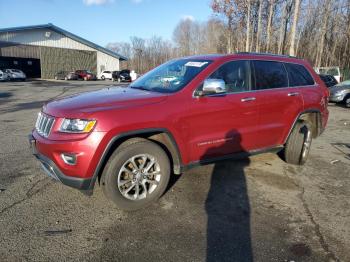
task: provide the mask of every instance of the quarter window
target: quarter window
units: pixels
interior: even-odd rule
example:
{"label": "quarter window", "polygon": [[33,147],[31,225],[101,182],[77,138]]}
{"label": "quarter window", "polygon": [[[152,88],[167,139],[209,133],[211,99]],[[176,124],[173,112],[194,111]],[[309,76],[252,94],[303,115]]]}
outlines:
{"label": "quarter window", "polygon": [[302,86],[313,85],[314,83],[314,81],[312,77],[308,71],[304,66],[296,64],[285,63],[286,68],[288,73],[289,81],[289,86],[291,87],[298,86]]}
{"label": "quarter window", "polygon": [[266,89],[277,88],[288,87],[288,82],[287,73],[285,69],[283,64],[279,62],[269,61],[254,61],[255,77],[255,83],[256,89]]}
{"label": "quarter window", "polygon": [[229,62],[223,65],[213,73],[209,77],[209,79],[220,79],[224,80],[226,87],[227,92],[230,93],[241,92],[248,91],[250,86],[249,61],[238,60],[240,61],[235,61]]}

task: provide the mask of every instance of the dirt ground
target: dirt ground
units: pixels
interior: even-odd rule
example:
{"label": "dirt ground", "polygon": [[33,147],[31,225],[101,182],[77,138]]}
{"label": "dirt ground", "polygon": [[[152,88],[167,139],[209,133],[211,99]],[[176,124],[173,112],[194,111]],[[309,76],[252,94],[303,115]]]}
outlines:
{"label": "dirt ground", "polygon": [[33,127],[38,112],[44,101],[74,93],[102,88],[113,83],[100,81],[94,82],[35,81],[31,82],[0,83],[0,261],[61,261],[65,260],[84,261],[350,261],[350,110],[337,105],[331,105],[329,124],[324,134],[314,141],[308,162],[302,168],[286,164],[275,154],[264,154],[237,161],[227,161],[195,168],[174,179],[168,192],[156,203],[144,210],[133,212],[124,212],[117,209],[106,199],[97,185],[93,197],[88,197],[75,190],[62,185],[45,176],[28,148],[27,137]]}

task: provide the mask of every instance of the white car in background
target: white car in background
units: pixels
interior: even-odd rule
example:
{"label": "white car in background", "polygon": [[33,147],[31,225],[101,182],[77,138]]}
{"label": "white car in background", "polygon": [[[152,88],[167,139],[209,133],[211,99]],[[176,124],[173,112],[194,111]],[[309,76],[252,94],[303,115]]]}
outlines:
{"label": "white car in background", "polygon": [[108,79],[112,80],[113,79],[112,75],[112,71],[103,71],[100,76],[100,79],[103,80]]}
{"label": "white car in background", "polygon": [[17,69],[5,69],[5,71],[9,76],[10,80],[19,80],[24,81],[26,80],[26,76],[21,70]]}
{"label": "white car in background", "polygon": [[330,75],[334,76],[334,77],[337,81],[339,83],[343,81],[341,71],[339,67],[337,66],[332,66],[330,67],[318,67],[314,68],[317,73],[320,74],[326,75]]}
{"label": "white car in background", "polygon": [[7,81],[11,78],[10,77],[4,70],[0,70],[0,81]]}

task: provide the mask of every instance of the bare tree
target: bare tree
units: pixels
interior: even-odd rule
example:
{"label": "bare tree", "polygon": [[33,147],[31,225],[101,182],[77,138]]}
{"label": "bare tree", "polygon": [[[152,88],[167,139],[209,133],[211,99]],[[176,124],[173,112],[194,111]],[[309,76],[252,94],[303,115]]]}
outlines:
{"label": "bare tree", "polygon": [[247,26],[246,42],[246,46],[245,51],[248,52],[250,51],[250,41],[251,35],[250,37],[251,25],[251,0],[247,0],[247,22],[246,20]]}
{"label": "bare tree", "polygon": [[278,48],[278,52],[279,54],[283,54],[285,49],[286,40],[288,24],[292,7],[292,3],[288,0],[286,0],[284,3],[282,16],[281,18],[282,22],[281,23],[279,39]]}
{"label": "bare tree", "polygon": [[256,49],[255,47],[256,52],[260,52],[260,42],[262,27],[262,18],[263,2],[264,4],[263,0],[258,0],[258,6],[259,4],[258,13],[257,31],[256,36]]}
{"label": "bare tree", "polygon": [[323,57],[323,53],[325,44],[325,39],[327,31],[328,24],[330,13],[330,8],[331,0],[325,0],[325,6],[323,18],[324,19],[323,22],[321,32],[319,49],[318,47],[317,51],[316,64],[317,66],[321,66]]}
{"label": "bare tree", "polygon": [[266,48],[266,52],[268,52],[270,51],[271,39],[271,33],[273,21],[275,6],[275,0],[270,0],[269,3],[268,21],[267,22],[267,33]]}
{"label": "bare tree", "polygon": [[293,21],[291,29],[291,33],[290,34],[291,40],[289,53],[291,56],[295,56],[296,55],[295,46],[296,31],[299,17],[300,4],[301,0],[294,0],[295,2],[294,12]]}

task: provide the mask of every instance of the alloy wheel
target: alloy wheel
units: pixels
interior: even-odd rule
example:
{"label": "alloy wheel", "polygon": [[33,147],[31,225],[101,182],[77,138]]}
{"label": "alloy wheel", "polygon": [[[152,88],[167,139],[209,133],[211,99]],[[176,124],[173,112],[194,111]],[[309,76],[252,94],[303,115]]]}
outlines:
{"label": "alloy wheel", "polygon": [[139,200],[144,199],[154,192],[158,186],[161,178],[160,166],[157,160],[154,156],[147,154],[139,154],[128,159],[122,166],[119,172],[118,177],[118,189],[123,196],[128,199],[135,201]]}

